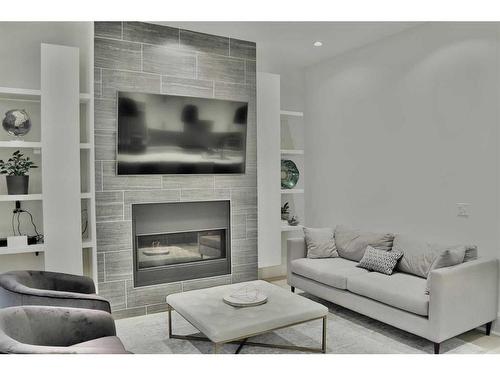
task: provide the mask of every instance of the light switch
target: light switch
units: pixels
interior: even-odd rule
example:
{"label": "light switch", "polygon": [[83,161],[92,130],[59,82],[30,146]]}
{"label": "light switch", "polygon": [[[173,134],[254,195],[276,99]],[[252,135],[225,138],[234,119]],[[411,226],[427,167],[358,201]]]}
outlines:
{"label": "light switch", "polygon": [[457,203],[457,216],[462,217],[469,217],[470,213],[470,204],[468,203]]}

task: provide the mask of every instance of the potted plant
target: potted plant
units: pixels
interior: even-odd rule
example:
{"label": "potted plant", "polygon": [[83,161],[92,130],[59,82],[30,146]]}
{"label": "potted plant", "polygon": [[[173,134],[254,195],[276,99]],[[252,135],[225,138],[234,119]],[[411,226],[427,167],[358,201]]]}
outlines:
{"label": "potted plant", "polygon": [[31,168],[38,168],[35,164],[29,157],[25,157],[18,149],[7,161],[0,160],[0,173],[6,175],[7,189],[9,195],[28,194],[29,178],[28,173]]}
{"label": "potted plant", "polygon": [[289,217],[289,204],[287,201],[281,208],[281,219],[287,221],[288,221]]}

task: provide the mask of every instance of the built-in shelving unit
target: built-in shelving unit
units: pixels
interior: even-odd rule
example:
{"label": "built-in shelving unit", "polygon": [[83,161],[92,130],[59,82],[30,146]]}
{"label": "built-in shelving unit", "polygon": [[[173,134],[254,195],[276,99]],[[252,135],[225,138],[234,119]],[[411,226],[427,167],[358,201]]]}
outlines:
{"label": "built-in shelving unit", "polygon": [[[0,108],[2,112],[15,108],[27,109],[32,121],[32,130],[22,139],[15,139],[6,133],[0,134],[0,158],[5,158],[17,149],[34,159],[38,167],[30,172],[30,194],[22,195],[8,195],[3,180],[0,195],[0,214],[4,219],[0,236],[5,237],[12,234],[10,227],[12,210],[16,201],[21,201],[21,207],[29,210],[33,215],[39,231],[45,236],[45,243],[13,248],[9,247],[0,247],[0,263],[2,255],[43,254],[36,264],[42,269],[87,275],[93,277],[97,285],[97,266],[95,209],[94,158],[94,139],[93,54],[88,55],[88,82],[79,82],[79,67],[78,48],[72,47],[41,44],[41,48],[40,89],[31,89],[11,87],[0,87]],[[75,217],[87,221],[85,233],[81,233],[83,229],[75,225]],[[21,232],[31,234],[32,227],[21,226]],[[68,244],[78,243],[76,249]],[[74,124],[74,128],[67,128],[69,124]],[[66,179],[61,181],[61,172]],[[84,92],[79,92],[82,87]],[[64,137],[64,142],[59,141]]]}
{"label": "built-in shelving unit", "polygon": [[[282,108],[280,76],[276,74],[257,72],[257,117],[258,187],[258,259],[259,277],[281,277],[286,274],[285,247],[288,238],[300,236],[304,225],[304,155],[305,155],[303,134],[304,130],[303,121],[304,116],[303,112]],[[281,160],[292,160],[296,165],[300,173],[298,184],[291,189],[281,189],[279,183],[281,172]],[[280,207],[289,201],[290,211],[290,217],[297,216],[300,222],[293,226],[280,218]]]}

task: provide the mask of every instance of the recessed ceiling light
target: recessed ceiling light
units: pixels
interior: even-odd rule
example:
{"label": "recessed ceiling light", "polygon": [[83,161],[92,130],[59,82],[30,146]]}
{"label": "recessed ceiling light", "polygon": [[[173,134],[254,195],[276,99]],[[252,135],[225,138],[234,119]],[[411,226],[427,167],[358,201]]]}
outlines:
{"label": "recessed ceiling light", "polygon": [[312,44],[316,47],[320,47],[324,44],[320,41],[316,41]]}

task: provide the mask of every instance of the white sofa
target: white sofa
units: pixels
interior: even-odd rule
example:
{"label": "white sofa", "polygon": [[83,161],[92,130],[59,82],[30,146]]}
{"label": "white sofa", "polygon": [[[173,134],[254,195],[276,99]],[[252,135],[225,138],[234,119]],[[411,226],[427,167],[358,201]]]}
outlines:
{"label": "white sofa", "polygon": [[291,287],[292,292],[297,288],[324,299],[375,319],[433,341],[435,354],[439,353],[440,343],[459,334],[480,326],[486,323],[486,334],[490,334],[492,322],[498,317],[499,268],[497,259],[476,259],[455,266],[437,269],[430,272],[428,287],[427,279],[402,272],[395,272],[390,276],[356,267],[358,262],[338,257],[334,258],[312,259],[306,257],[306,247],[304,239],[288,239],[287,247],[288,283]]}

